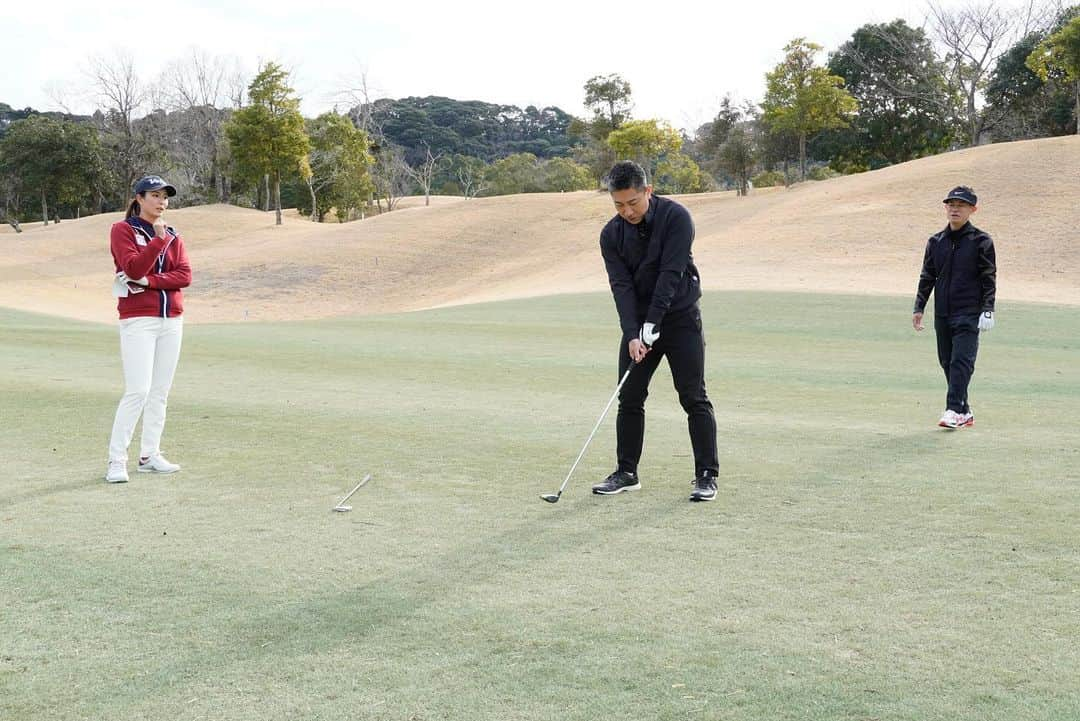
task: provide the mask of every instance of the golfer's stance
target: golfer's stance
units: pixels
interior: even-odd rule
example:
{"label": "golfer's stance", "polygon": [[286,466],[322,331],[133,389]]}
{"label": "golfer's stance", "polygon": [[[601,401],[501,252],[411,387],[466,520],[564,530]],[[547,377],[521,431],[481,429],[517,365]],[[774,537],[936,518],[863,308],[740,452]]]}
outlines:
{"label": "golfer's stance", "polygon": [[158,176],[145,176],[134,185],[135,196],[129,204],[124,220],[111,227],[110,243],[114,266],[114,294],[118,299],[120,343],[125,389],[115,415],[109,447],[109,460],[105,480],[110,483],[127,483],[128,450],[138,419],[142,416],[141,450],[137,470],[144,473],[172,473],[180,470],[180,466],[167,460],[161,453],[160,442],[165,423],[167,402],[181,350],[183,327],[183,289],[191,284],[192,274],[183,241],[174,228],[167,226],[163,216],[176,189]]}
{"label": "golfer's stance", "polygon": [[974,371],[980,332],[993,329],[996,288],[996,255],[991,236],[971,224],[969,218],[977,209],[977,196],[969,186],[958,186],[949,192],[944,201],[948,227],[928,239],[914,305],[913,328],[922,332],[924,310],[932,291],[935,298],[935,326],[938,358],[948,384],[946,409],[937,425],[952,429],[974,425],[974,415],[968,403],[968,386]]}
{"label": "golfer's stance", "polygon": [[635,363],[619,395],[617,419],[617,469],[601,483],[593,486],[593,493],[607,495],[639,489],[638,465],[644,438],[644,407],[650,381],[662,357],[666,355],[682,408],[686,411],[695,464],[691,501],[711,501],[716,497],[718,468],[716,423],[704,382],[704,339],[698,302],[701,296],[700,279],[690,252],[695,230],[688,210],[670,199],[654,196],[642,167],[628,160],[613,165],[606,182],[617,213],[601,231],[600,244],[622,331],[619,355],[619,378]]}

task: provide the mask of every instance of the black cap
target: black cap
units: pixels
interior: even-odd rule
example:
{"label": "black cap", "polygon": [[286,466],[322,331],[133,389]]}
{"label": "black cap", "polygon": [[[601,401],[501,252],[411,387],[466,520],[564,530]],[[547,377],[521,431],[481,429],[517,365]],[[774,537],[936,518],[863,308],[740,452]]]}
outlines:
{"label": "black cap", "polygon": [[134,185],[134,193],[139,194],[151,191],[164,189],[169,197],[176,196],[176,189],[159,176],[153,175],[143,177]]}
{"label": "black cap", "polygon": [[943,201],[946,203],[951,200],[955,199],[963,201],[973,206],[977,205],[977,197],[973,190],[967,186],[957,186],[951,190]]}

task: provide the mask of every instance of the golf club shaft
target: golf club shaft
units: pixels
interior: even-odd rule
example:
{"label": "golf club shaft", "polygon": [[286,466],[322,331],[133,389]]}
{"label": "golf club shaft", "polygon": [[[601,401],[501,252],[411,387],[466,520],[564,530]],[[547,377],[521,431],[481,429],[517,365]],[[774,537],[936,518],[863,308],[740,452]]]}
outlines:
{"label": "golf club shaft", "polygon": [[635,364],[632,364],[626,371],[619,382],[607,404],[600,415],[593,429],[559,489],[558,494],[561,495],[601,424],[614,401],[617,397]]}
{"label": "golf club shaft", "polygon": [[368,474],[336,505],[340,506],[343,505],[352,495],[370,479],[371,475],[372,474]]}

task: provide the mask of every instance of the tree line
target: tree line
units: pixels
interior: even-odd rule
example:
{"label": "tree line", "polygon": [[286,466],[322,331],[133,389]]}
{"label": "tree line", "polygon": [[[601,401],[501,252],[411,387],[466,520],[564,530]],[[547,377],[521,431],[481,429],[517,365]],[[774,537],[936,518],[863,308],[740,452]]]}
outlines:
{"label": "tree line", "polygon": [[970,2],[950,9],[931,1],[926,27],[914,28],[902,20],[862,26],[822,61],[823,48],[803,37],[790,41],[780,62],[766,75],[762,102],[740,102],[724,95],[715,118],[692,131],[678,130],[661,120],[634,118],[631,85],[618,74],[593,76],[583,86],[586,117],[576,118],[556,107],[528,108],[438,97],[370,98],[366,78],[342,95],[346,109],[304,119],[287,70],[269,61],[247,82],[236,61],[195,52],[170,64],[155,84],[140,78],[129,55],[89,61],[86,71],[100,108],[91,116],[14,109],[0,102],[0,202],[5,221],[14,226],[124,208],[134,179],[151,170],[167,176],[180,189],[180,203],[225,202],[268,210],[295,207],[317,222],[333,214],[340,222],[394,209],[405,194],[451,194],[470,198],[511,193],[568,191],[597,188],[615,159],[632,158],[644,165],[659,193],[686,193],[733,187],[742,195],[757,187],[879,168],[955,148],[983,143],[1076,133],[1080,107],[1080,6],[1040,5],[1031,0],[1019,10]]}

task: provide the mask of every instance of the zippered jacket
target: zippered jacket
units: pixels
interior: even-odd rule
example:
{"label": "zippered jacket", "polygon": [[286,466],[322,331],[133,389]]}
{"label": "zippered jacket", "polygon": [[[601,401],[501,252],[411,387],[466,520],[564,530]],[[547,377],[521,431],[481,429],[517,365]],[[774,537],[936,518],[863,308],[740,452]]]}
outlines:
{"label": "zippered jacket", "polygon": [[636,337],[643,322],[650,322],[661,328],[665,315],[684,311],[694,306],[701,296],[700,276],[693,262],[691,249],[695,231],[689,210],[669,198],[653,195],[646,221],[650,229],[647,243],[640,238],[638,227],[617,215],[608,222],[601,232],[600,246],[623,332],[626,337]]}
{"label": "zippered jacket", "polygon": [[928,239],[914,305],[914,313],[923,313],[932,291],[935,298],[935,315],[943,317],[994,311],[996,291],[996,253],[991,237],[968,222],[956,232],[948,227]]}
{"label": "zippered jacket", "polygon": [[182,239],[173,227],[166,227],[166,238],[155,237],[153,226],[140,218],[134,216],[113,224],[110,235],[110,244],[116,272],[122,271],[131,279],[146,278],[149,284],[146,290],[140,293],[131,293],[117,300],[120,320],[135,317],[154,317],[169,318],[181,316],[183,312],[183,295],[181,289],[189,286],[192,279],[191,270]]}

